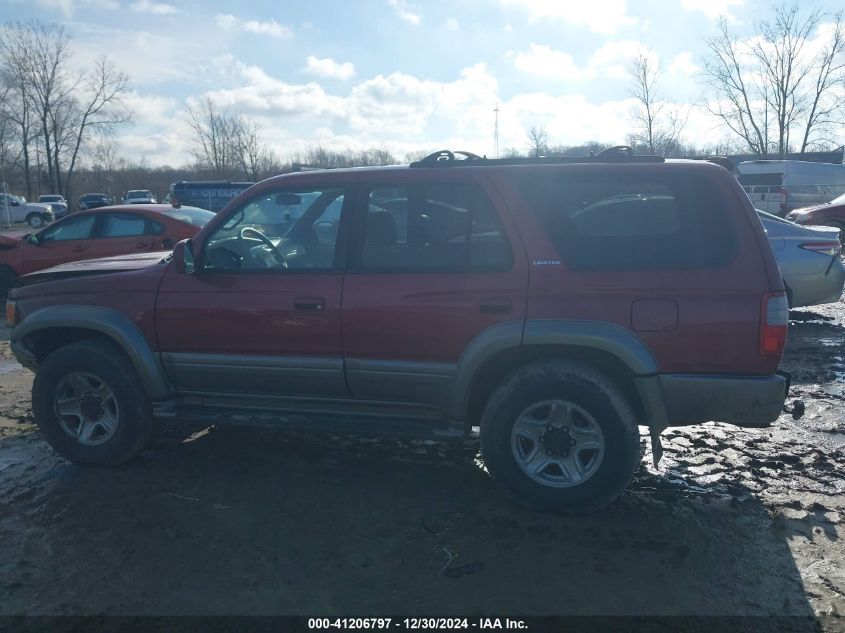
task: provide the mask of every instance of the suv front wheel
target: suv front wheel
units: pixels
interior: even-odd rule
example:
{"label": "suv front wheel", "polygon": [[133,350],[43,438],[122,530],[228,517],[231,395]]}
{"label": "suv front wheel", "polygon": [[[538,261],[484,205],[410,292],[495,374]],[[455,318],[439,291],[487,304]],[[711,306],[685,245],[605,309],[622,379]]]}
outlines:
{"label": "suv front wheel", "polygon": [[48,442],[59,454],[71,461],[82,464],[116,465],[126,462],[143,450],[151,436],[153,425],[148,403],[134,368],[121,351],[111,344],[99,341],[78,341],[60,348],[52,353],[39,365],[32,388],[33,411],[37,424]]}
{"label": "suv front wheel", "polygon": [[494,391],[485,408],[481,422],[481,451],[489,474],[518,502],[538,510],[563,512],[592,511],[607,505],[621,495],[632,478],[641,456],[638,428],[632,408],[619,390],[606,376],[589,365],[572,361],[541,361],[518,368]]}

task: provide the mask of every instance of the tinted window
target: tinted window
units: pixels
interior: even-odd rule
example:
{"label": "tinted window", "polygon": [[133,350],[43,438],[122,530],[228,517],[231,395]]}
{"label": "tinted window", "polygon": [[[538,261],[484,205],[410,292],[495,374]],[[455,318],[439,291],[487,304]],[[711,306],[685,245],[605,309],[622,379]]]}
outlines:
{"label": "tinted window", "polygon": [[146,223],[144,218],[133,214],[109,214],[104,217],[103,224],[100,234],[101,238],[112,238],[134,236],[140,236],[145,234]]}
{"label": "tinted window", "polygon": [[71,218],[63,222],[55,224],[38,235],[41,242],[52,241],[61,241],[85,239],[90,238],[95,221],[95,216],[90,215],[88,216]]}
{"label": "tinted window", "polygon": [[365,220],[361,265],[365,269],[420,271],[451,270],[497,270],[509,268],[511,264],[511,252],[493,207],[480,190],[470,185],[449,183],[400,187],[377,187],[370,191],[368,209]]}
{"label": "tinted window", "polygon": [[733,226],[721,200],[708,183],[693,177],[676,179],[646,179],[586,177],[573,178],[545,175],[524,178],[519,184],[524,196],[538,216],[567,266],[575,270],[620,270],[712,267],[726,264],[733,258],[736,246]]}

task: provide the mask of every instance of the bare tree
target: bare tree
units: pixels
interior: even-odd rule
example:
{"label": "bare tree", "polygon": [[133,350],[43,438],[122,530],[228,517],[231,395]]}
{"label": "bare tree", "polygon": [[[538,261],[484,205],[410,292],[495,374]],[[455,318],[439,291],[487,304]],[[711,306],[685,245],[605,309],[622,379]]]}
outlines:
{"label": "bare tree", "polygon": [[[90,133],[109,134],[114,126],[131,120],[131,116],[123,106],[123,97],[126,93],[129,79],[126,74],[118,71],[106,56],[101,56],[97,61],[89,75],[83,79],[81,86],[82,97],[71,106],[73,124],[68,126],[68,130],[73,132],[69,135],[72,146],[67,168],[67,182],[71,180],[79,155],[80,150]],[[70,197],[69,185],[66,189],[66,196]]]}
{"label": "bare tree", "polygon": [[680,145],[680,141],[688,116],[679,109],[666,102],[660,91],[659,84],[661,73],[659,62],[654,61],[648,54],[641,53],[635,61],[630,70],[630,82],[629,94],[636,99],[637,105],[633,113],[638,129],[631,137],[632,145],[645,145],[650,153],[668,156],[675,155]]}
{"label": "bare tree", "polygon": [[127,90],[128,77],[116,70],[106,57],[100,58],[88,73],[73,73],[70,68],[70,36],[61,25],[33,22],[7,24],[0,34],[0,77],[16,91],[17,103],[15,121],[18,128],[27,183],[27,195],[31,195],[29,171],[33,154],[40,175],[42,154],[46,171],[46,186],[50,192],[63,193],[69,198],[71,182],[81,150],[92,132],[107,133],[113,126],[130,119],[123,109],[122,100]]}
{"label": "bare tree", "polygon": [[541,125],[542,126],[532,126],[529,130],[527,134],[530,155],[534,157],[539,157],[547,154],[550,141],[550,137],[545,127]]}
{"label": "bare tree", "polygon": [[825,15],[817,10],[802,18],[798,5],[776,7],[773,19],[759,23],[755,37],[742,42],[730,32],[727,21],[722,17],[719,22],[719,35],[707,40],[708,54],[705,60],[705,74],[713,94],[706,107],[715,115],[757,155],[766,156],[773,151],[782,157],[789,151],[793,133],[801,136],[800,150],[804,151],[833,124],[836,114],[842,111],[842,101],[836,99],[835,90],[845,79],[845,69],[842,58],[845,41],[841,13],[834,16],[834,27],[828,43],[816,54],[809,50],[812,39]]}

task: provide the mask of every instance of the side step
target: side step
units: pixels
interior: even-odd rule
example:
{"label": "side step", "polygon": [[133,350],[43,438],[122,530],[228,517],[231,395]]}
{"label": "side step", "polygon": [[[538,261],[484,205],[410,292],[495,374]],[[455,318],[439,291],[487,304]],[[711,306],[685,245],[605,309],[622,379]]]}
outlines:
{"label": "side step", "polygon": [[224,404],[220,402],[210,403],[208,398],[186,398],[153,403],[153,416],[162,421],[180,419],[204,424],[235,425],[269,427],[308,431],[381,436],[400,436],[450,440],[460,440],[467,436],[468,427],[461,421],[446,420],[441,414],[430,409],[376,405],[372,403],[356,403],[341,410],[335,406],[321,407],[312,402],[286,403],[285,407],[255,406],[240,406],[234,402]]}

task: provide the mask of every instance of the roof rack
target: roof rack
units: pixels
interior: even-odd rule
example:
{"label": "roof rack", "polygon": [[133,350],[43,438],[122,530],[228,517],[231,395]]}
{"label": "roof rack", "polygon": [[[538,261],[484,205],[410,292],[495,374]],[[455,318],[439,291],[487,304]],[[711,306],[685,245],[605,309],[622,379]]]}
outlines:
{"label": "roof rack", "polygon": [[[524,165],[547,164],[586,163],[624,163],[628,162],[643,163],[661,163],[666,161],[662,156],[648,155],[635,155],[632,147],[619,145],[607,148],[597,153],[586,156],[556,156],[518,157],[495,159],[489,159],[470,152],[460,151],[440,150],[410,164],[411,168],[428,167],[490,166],[499,165]],[[456,155],[462,155],[464,159],[459,159]]]}

